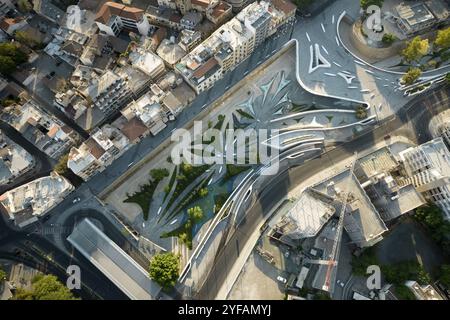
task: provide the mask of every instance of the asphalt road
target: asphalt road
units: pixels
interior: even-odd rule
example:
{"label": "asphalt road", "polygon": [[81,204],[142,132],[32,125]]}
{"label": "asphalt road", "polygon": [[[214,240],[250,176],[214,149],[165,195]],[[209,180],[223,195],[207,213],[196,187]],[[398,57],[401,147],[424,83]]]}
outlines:
{"label": "asphalt road", "polygon": [[[121,299],[128,299],[107,277],[100,272],[86,259],[81,255],[75,252],[70,256],[65,253],[54,244],[44,237],[37,234],[33,233],[33,229],[18,231],[10,229],[5,222],[3,218],[6,214],[0,206],[0,239],[0,258],[4,258],[10,260],[24,263],[45,273],[50,273],[56,275],[65,284],[67,277],[65,271],[69,265],[77,264],[80,267],[82,286],[81,290],[75,290],[75,293],[84,299],[109,299],[114,300]],[[50,261],[47,257],[51,257]],[[36,226],[31,227],[36,229]]]}
{"label": "asphalt road", "polygon": [[373,130],[318,157],[305,163],[304,165],[292,168],[279,174],[266,188],[260,191],[257,202],[250,208],[245,218],[233,229],[228,241],[217,254],[215,262],[200,291],[194,298],[199,299],[214,299],[232,267],[234,262],[245,245],[248,239],[262,220],[267,218],[268,214],[275,204],[279,202],[291,189],[296,187],[299,181],[304,180],[318,173],[323,169],[352,156],[355,151],[360,152],[383,140],[388,135],[404,136],[413,141],[417,141],[423,137],[429,136],[427,121],[432,115],[444,110],[449,107],[441,106],[436,109],[423,107],[433,101],[433,105],[440,105],[435,99],[443,93],[450,94],[449,88],[443,88],[417,98],[409,103],[399,111],[396,117]]}

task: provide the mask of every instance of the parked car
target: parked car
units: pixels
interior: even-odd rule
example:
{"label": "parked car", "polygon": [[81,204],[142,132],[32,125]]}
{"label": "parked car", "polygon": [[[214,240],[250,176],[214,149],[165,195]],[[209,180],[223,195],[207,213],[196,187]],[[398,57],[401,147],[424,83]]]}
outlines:
{"label": "parked car", "polygon": [[280,283],[286,284],[287,283],[287,279],[281,276],[277,276],[277,281],[282,282]]}

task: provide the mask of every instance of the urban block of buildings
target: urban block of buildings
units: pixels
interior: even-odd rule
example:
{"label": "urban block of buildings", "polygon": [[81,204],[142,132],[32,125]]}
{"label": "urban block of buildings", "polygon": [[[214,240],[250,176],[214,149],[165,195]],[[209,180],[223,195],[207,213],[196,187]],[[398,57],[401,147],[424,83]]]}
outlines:
{"label": "urban block of buildings", "polygon": [[73,130],[57,118],[49,114],[38,106],[34,101],[30,100],[21,105],[16,104],[3,108],[0,114],[0,119],[4,121],[10,125],[23,135],[26,139],[50,157],[56,159],[67,152],[71,146],[75,144],[79,137]]}
{"label": "urban block of buildings", "polygon": [[212,87],[216,81],[222,78],[224,74],[235,68],[238,64],[244,60],[269,36],[273,35],[279,27],[294,17],[296,7],[289,2],[279,0],[275,0],[270,3],[264,1],[252,3],[246,7],[232,19],[220,27],[209,37],[194,49],[177,64],[175,68],[183,77],[186,81],[198,94]]}
{"label": "urban block of buildings", "polygon": [[94,131],[89,138],[78,147],[72,147],[69,154],[67,165],[68,168],[83,179],[87,180],[94,174],[102,171],[118,157],[126,151],[130,145],[128,138],[124,135],[116,128],[110,125],[106,125],[101,128]]}
{"label": "urban block of buildings", "polygon": [[426,199],[434,203],[440,207],[446,220],[450,220],[450,152],[444,142],[443,138],[437,138],[417,147],[411,148],[404,151],[400,154],[401,159],[408,175],[407,182],[411,183],[419,192],[423,194]]}
{"label": "urban block of buildings", "polygon": [[9,217],[18,227],[23,227],[36,221],[48,211],[64,199],[67,194],[71,192],[74,188],[69,181],[53,172],[50,176],[40,178],[9,191],[0,196],[0,202],[6,210]]}

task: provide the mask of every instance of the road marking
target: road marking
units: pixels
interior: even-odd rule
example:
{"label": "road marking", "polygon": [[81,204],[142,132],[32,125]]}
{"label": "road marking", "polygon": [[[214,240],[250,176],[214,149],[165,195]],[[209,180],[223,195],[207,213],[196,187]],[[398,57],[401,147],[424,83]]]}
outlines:
{"label": "road marking", "polygon": [[365,66],[365,64],[364,63],[360,61],[355,59],[354,62],[360,65]]}
{"label": "road marking", "polygon": [[332,24],[336,23],[335,22],[335,15],[333,15],[332,18]]}
{"label": "road marking", "polygon": [[328,76],[336,77],[336,74],[330,73],[323,73]]}
{"label": "road marking", "polygon": [[340,46],[339,40],[337,36],[335,36],[335,39],[338,46]]}
{"label": "road marking", "polygon": [[321,27],[324,33],[326,33],[325,27],[324,27],[323,23],[321,23]]}
{"label": "road marking", "polygon": [[208,186],[212,183],[213,179],[211,178],[207,185]]}
{"label": "road marking", "polygon": [[171,225],[175,224],[176,223],[178,219],[173,220],[170,224]]}
{"label": "road marking", "polygon": [[222,171],[223,167],[222,165],[219,169],[219,173],[218,171],[219,175]]}
{"label": "road marking", "polygon": [[333,61],[333,65],[334,64],[339,67],[342,68],[342,64],[341,66],[340,64]]}
{"label": "road marking", "polygon": [[370,74],[374,74],[374,72],[366,69],[364,69],[364,71]]}
{"label": "road marking", "polygon": [[329,54],[329,53],[327,49],[322,45],[323,46],[321,46],[324,51],[325,51],[328,56]]}
{"label": "road marking", "polygon": [[311,39],[308,33],[309,32],[306,32],[306,36],[309,42],[311,42]]}
{"label": "road marking", "polygon": [[358,87],[354,86],[350,86],[347,88],[352,89],[358,89]]}
{"label": "road marking", "polygon": [[158,216],[161,212],[162,210],[162,207],[159,207],[159,209],[157,213]]}

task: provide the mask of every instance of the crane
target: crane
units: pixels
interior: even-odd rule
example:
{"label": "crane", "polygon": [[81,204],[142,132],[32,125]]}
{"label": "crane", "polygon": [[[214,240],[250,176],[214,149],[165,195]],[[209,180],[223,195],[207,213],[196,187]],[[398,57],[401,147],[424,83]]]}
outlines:
{"label": "crane", "polygon": [[322,290],[330,291],[331,280],[331,276],[333,271],[333,267],[337,266],[337,261],[339,257],[340,247],[343,229],[345,213],[349,196],[349,186],[353,175],[354,169],[355,164],[357,160],[357,152],[354,153],[354,158],[350,166],[348,181],[346,187],[347,190],[343,193],[342,205],[336,230],[336,234],[335,239],[331,252],[329,256],[329,260],[309,260],[306,262],[317,264],[324,265],[328,266],[324,285]]}
{"label": "crane", "polygon": [[346,190],[344,194],[344,198],[342,201],[342,205],[338,223],[336,230],[336,237],[332,249],[328,266],[325,282],[324,288],[327,292],[330,290],[331,274],[332,276],[333,267],[337,265],[337,261],[339,257],[340,250],[340,246],[342,235],[344,222],[345,212],[349,196],[349,186],[352,179],[355,164],[357,160],[357,152],[354,153],[354,158],[350,167],[348,181],[346,186]]}

